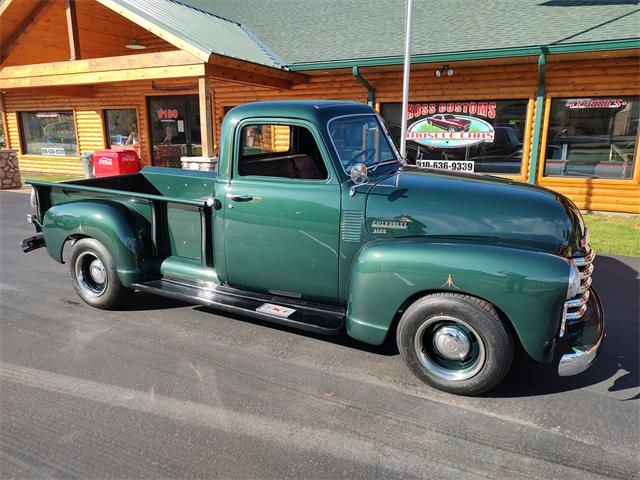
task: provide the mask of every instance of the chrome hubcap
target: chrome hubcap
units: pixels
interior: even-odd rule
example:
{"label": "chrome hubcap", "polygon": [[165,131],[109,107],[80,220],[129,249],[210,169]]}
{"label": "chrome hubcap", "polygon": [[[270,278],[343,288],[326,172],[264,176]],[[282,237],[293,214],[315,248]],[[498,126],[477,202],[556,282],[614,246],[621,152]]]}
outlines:
{"label": "chrome hubcap", "polygon": [[77,282],[82,290],[89,295],[94,296],[101,296],[106,290],[108,279],[106,270],[102,262],[97,256],[90,252],[84,252],[76,258],[75,271]]}
{"label": "chrome hubcap", "polygon": [[466,322],[458,318],[443,315],[430,318],[423,322],[416,332],[414,339],[414,346],[417,357],[425,369],[441,379],[449,381],[460,381],[469,379],[478,374],[485,365],[486,351],[483,341],[477,331]]}
{"label": "chrome hubcap", "polygon": [[454,325],[441,327],[436,330],[433,339],[435,350],[447,359],[461,360],[466,357],[470,350],[470,342],[469,338],[463,330]]}
{"label": "chrome hubcap", "polygon": [[101,261],[97,258],[91,262],[89,269],[90,274],[92,278],[96,283],[100,284],[104,284],[106,280],[106,272],[104,267]]}

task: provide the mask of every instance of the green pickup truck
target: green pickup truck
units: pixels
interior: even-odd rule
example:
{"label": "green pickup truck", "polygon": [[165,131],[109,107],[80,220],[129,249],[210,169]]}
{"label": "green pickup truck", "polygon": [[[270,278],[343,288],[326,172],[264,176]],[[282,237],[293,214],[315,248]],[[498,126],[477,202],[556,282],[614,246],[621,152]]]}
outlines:
{"label": "green pickup truck", "polygon": [[72,285],[86,304],[103,309],[119,307],[136,289],[323,334],[345,334],[374,346],[394,340],[409,369],[422,381],[453,394],[477,395],[499,385],[511,367],[514,351],[521,348],[539,363],[555,365],[560,375],[576,375],[591,366],[604,335],[604,315],[598,296],[591,286],[594,254],[588,243],[588,233],[578,209],[562,195],[542,188],[495,177],[427,170],[404,165],[381,118],[368,106],[353,102],[286,101],[251,103],[232,109],[223,121],[217,173],[148,167],[136,174],[58,183],[32,182],[35,214],[28,216],[38,234],[23,241],[23,252],[44,246],[55,261],[69,263]]}

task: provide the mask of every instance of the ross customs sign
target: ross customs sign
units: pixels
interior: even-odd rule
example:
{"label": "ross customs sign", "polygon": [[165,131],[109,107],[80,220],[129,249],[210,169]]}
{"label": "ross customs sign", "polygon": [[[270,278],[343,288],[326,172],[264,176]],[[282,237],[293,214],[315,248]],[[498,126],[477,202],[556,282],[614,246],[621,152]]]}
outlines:
{"label": "ross customs sign", "polygon": [[415,104],[409,105],[409,118],[423,117],[410,125],[407,132],[407,139],[429,147],[439,149],[462,148],[484,143],[492,143],[496,135],[493,126],[487,121],[479,117],[483,116],[489,119],[495,118],[496,108],[495,102],[446,102],[448,103]]}

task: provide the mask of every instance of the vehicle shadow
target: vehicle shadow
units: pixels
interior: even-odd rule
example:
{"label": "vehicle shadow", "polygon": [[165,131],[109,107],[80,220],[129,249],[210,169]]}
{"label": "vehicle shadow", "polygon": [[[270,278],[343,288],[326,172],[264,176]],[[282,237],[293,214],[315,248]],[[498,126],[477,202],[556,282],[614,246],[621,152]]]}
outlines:
{"label": "vehicle shadow", "polygon": [[136,291],[133,297],[129,299],[121,308],[121,310],[130,311],[148,311],[177,308],[191,306],[191,304],[170,298],[146,293],[147,292]]}
{"label": "vehicle shadow", "polygon": [[231,313],[205,306],[195,306],[196,310],[219,315],[246,323],[294,334],[298,336],[303,336],[345,347],[380,355],[389,356],[399,355],[395,342],[386,342],[382,345],[378,346],[367,344],[354,339],[348,336],[344,333],[335,336],[316,333],[307,331],[292,327],[250,317]]}
{"label": "vehicle shadow", "polygon": [[[510,373],[500,386],[484,396],[499,398],[545,395],[578,389],[604,382],[619,374],[607,391],[616,392],[633,389],[640,387],[640,356],[637,342],[640,337],[640,307],[638,269],[640,259],[625,257],[616,258],[605,256],[598,256],[595,261],[594,278],[594,286],[600,295],[605,312],[605,323],[606,335],[599,350],[597,361],[591,368],[581,374],[571,377],[558,377],[553,367],[542,367],[523,353],[516,359]],[[640,394],[632,394],[624,400],[640,400]]]}

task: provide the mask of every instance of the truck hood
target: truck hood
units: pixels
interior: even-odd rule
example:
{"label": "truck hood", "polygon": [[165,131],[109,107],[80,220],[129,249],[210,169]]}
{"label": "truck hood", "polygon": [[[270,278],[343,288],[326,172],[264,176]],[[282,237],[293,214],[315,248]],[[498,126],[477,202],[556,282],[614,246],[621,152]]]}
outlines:
{"label": "truck hood", "polygon": [[368,190],[366,208],[366,226],[369,233],[377,237],[409,237],[413,236],[452,237],[458,240],[480,241],[525,247],[556,254],[572,255],[583,247],[584,227],[579,211],[569,200],[557,193],[541,187],[495,177],[432,171],[411,167],[407,167],[377,182]]}

